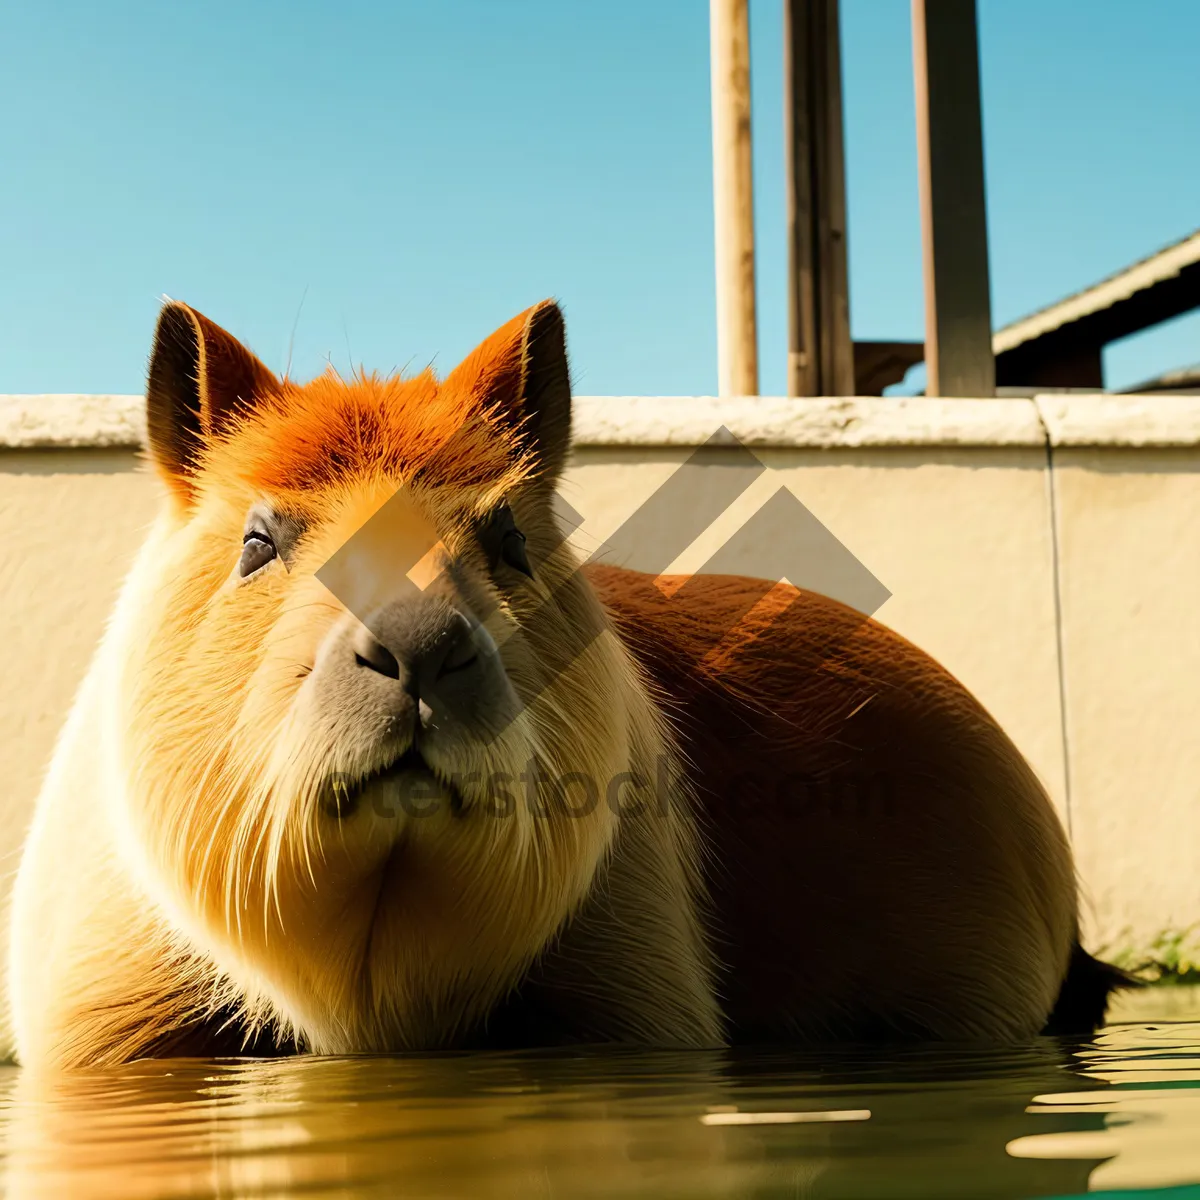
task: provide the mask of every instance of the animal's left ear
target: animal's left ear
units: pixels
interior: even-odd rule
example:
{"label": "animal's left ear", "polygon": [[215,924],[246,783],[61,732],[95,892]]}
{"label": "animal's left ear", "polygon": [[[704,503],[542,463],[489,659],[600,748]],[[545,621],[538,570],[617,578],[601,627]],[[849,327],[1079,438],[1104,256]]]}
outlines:
{"label": "animal's left ear", "polygon": [[184,502],[191,498],[193,475],[202,452],[213,437],[222,432],[239,410],[247,410],[256,399],[279,387],[277,379],[265,365],[231,335],[188,305],[168,300],[159,317],[151,358],[146,393],[147,434],[151,456],[173,490]]}
{"label": "animal's left ear", "polygon": [[520,314],[494,333],[466,357],[444,382],[443,388],[465,388],[474,394],[494,418],[510,426],[522,448],[532,453],[542,478],[554,483],[561,472],[570,446],[571,394],[563,315],[557,304],[548,299]]}

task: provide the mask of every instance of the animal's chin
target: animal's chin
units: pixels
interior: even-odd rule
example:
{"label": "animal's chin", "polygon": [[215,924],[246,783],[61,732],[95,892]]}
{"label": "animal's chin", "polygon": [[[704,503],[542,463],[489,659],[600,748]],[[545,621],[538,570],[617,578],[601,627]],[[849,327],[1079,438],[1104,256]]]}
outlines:
{"label": "animal's chin", "polygon": [[425,816],[447,806],[454,816],[462,815],[463,798],[454,783],[434,770],[416,747],[410,747],[394,760],[357,778],[330,780],[325,787],[321,807],[330,816],[343,820],[353,815],[365,801],[369,801],[379,816]]}

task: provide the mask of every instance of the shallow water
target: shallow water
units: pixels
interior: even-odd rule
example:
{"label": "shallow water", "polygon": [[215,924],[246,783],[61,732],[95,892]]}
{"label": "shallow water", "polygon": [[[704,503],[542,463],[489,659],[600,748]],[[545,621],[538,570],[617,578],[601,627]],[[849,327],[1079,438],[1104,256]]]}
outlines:
{"label": "shallow water", "polygon": [[455,1055],[381,1059],[297,1059],[275,1062],[177,1060],[42,1080],[13,1068],[0,1069],[0,1116],[5,1132],[7,1193],[15,1197],[341,1196],[418,1197],[954,1197],[1066,1197],[1097,1190],[1115,1196],[1200,1197],[1200,995],[1185,989],[1160,989],[1133,997],[1094,1041],[1074,1048],[1046,1040],[1018,1052],[847,1049],[835,1053]]}

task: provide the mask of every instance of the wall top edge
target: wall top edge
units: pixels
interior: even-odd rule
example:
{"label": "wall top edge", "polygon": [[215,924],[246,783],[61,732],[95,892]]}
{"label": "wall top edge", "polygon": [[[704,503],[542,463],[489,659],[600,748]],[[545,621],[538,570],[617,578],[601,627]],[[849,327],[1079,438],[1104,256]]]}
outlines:
{"label": "wall top edge", "polygon": [[[1200,396],[1154,396],[1060,394],[1006,399],[950,399],[919,397],[840,397],[797,400],[778,397],[695,397],[579,396],[574,403],[575,444],[590,447],[692,447],[710,442],[779,448],[946,447],[1059,446],[1157,447],[1200,447]],[[136,448],[145,444],[144,402],[140,396],[83,394],[0,395],[0,449]]]}
{"label": "wall top edge", "polygon": [[1104,446],[1134,448],[1200,446],[1200,395],[1149,395],[1038,395],[1035,402],[1051,443],[1056,447]]}
{"label": "wall top edge", "polygon": [[12,449],[141,447],[145,440],[144,399],[139,395],[72,394],[40,394],[0,395],[0,447]]}

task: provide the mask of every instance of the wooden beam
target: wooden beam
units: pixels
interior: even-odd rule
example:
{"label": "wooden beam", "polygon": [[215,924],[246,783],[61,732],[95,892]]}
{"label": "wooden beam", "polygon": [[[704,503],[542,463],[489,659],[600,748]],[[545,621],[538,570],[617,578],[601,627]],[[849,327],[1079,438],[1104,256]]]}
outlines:
{"label": "wooden beam", "polygon": [[789,270],[789,336],[787,386],[791,396],[846,395],[855,392],[854,361],[849,322],[844,150],[838,0],[784,0],[785,159]]}
{"label": "wooden beam", "polygon": [[997,385],[1005,387],[1055,387],[1087,388],[1097,391],[1104,391],[1103,346],[1076,335],[1069,329],[1057,335],[1051,333],[996,357]]}
{"label": "wooden beam", "polygon": [[887,386],[902,382],[910,368],[924,360],[924,348],[921,342],[875,342],[857,341],[853,344],[855,372],[855,394],[859,396],[881,396]]}
{"label": "wooden beam", "polygon": [[803,0],[784,0],[783,64],[786,213],[788,245],[788,332],[787,391],[788,396],[819,396],[819,354],[817,333],[814,226],[815,200],[812,177],[812,116],[809,100],[810,70],[808,4]]}
{"label": "wooden beam", "polygon": [[927,395],[987,397],[995,393],[995,369],[992,344],[976,0],[912,0],[912,12],[918,155],[924,257]]}
{"label": "wooden beam", "polygon": [[753,395],[758,393],[749,41],[748,0],[710,0],[710,16],[718,373],[718,395]]}

